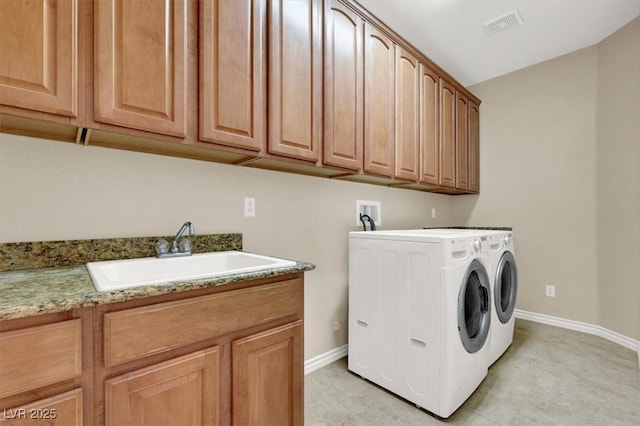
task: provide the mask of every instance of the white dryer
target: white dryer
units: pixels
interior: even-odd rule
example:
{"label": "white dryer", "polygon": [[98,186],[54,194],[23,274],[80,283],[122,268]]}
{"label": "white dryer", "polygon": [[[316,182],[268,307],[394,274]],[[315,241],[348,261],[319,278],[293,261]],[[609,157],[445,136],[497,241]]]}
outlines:
{"label": "white dryer", "polygon": [[490,365],[500,358],[512,343],[513,339],[515,320],[514,312],[516,303],[518,284],[513,237],[512,231],[487,231],[488,251],[491,267],[491,291],[493,303],[490,350]]}
{"label": "white dryer", "polygon": [[480,239],[465,232],[456,233],[427,230],[402,230],[398,231],[351,232],[349,236],[349,370],[444,418],[449,417],[473,392],[486,376],[489,363],[489,345],[491,318],[489,264]]}

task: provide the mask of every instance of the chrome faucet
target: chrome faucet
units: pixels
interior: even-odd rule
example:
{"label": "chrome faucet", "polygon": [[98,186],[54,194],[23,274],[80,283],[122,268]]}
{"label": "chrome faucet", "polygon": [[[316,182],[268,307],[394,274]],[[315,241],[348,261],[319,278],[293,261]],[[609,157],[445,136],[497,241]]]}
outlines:
{"label": "chrome faucet", "polygon": [[172,238],[171,248],[169,248],[169,243],[163,239],[159,240],[156,244],[156,248],[157,258],[175,257],[182,256],[190,256],[192,253],[192,244],[190,240],[181,236],[188,230],[190,236],[195,235],[195,228],[191,222],[185,222],[181,227],[176,235]]}

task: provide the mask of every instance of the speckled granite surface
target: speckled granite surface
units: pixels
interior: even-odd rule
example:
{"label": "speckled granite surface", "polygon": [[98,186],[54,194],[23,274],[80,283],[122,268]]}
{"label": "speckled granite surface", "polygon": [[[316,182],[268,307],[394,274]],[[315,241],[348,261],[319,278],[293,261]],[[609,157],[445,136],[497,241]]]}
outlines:
{"label": "speckled granite surface", "polygon": [[147,286],[108,292],[99,292],[94,288],[93,283],[85,266],[63,267],[0,272],[0,320],[13,319],[48,313],[62,312],[78,308],[119,302],[152,296],[236,283],[253,279],[265,278],[312,270],[316,266],[306,262],[297,262],[294,266],[247,273],[236,274],[204,279],[172,282],[156,286]]}
{"label": "speckled granite surface", "polygon": [[[173,237],[144,237],[135,238],[15,243],[0,244],[0,272],[0,294],[0,321],[56,312],[62,312],[83,307],[119,302],[164,294],[173,293],[307,271],[314,269],[315,265],[305,262],[296,262],[295,266],[202,279],[171,282],[155,286],[145,286],[129,289],[106,292],[97,291],[85,265],[85,262],[148,257],[155,257],[155,242],[160,238],[169,240]],[[242,234],[192,235],[193,253],[235,250],[242,250]]]}
{"label": "speckled granite surface", "polygon": [[[83,265],[88,262],[132,258],[155,257],[155,244],[161,237],[170,242],[174,236],[162,236],[160,237],[149,237],[102,239],[35,242],[8,243],[0,244],[0,271],[11,271],[40,268]],[[192,253],[200,253],[217,251],[242,250],[242,233],[224,234],[195,235],[189,237],[193,244]]]}

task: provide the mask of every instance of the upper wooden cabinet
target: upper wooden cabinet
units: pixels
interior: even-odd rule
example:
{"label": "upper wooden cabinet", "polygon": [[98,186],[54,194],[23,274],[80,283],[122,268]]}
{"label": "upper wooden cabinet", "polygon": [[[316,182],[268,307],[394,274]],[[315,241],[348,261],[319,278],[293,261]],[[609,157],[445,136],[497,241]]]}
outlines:
{"label": "upper wooden cabinet", "polygon": [[364,21],[361,17],[337,0],[325,0],[324,67],[324,118],[323,163],[355,170],[362,170],[363,166],[363,36]]}
{"label": "upper wooden cabinet", "polygon": [[394,173],[394,148],[395,100],[394,96],[395,78],[395,46],[392,40],[385,34],[370,24],[365,22],[364,77],[365,86],[364,97],[364,170],[371,173],[391,177]]}
{"label": "upper wooden cabinet", "polygon": [[46,1],[0,1],[0,104],[69,117],[77,117],[78,41],[77,0],[50,0]]}
{"label": "upper wooden cabinet", "polygon": [[268,125],[269,129],[268,146],[269,153],[305,160],[315,161],[319,160],[322,126],[321,118],[322,112],[322,0],[271,0],[268,4],[268,53],[269,57],[268,64],[269,84]]}
{"label": "upper wooden cabinet", "polygon": [[432,185],[437,185],[438,183],[440,164],[440,151],[439,100],[440,96],[439,87],[439,78],[436,72],[421,63],[420,68],[420,170],[419,179],[421,183]]}
{"label": "upper wooden cabinet", "polygon": [[438,183],[441,186],[449,188],[455,188],[456,184],[456,102],[455,89],[451,84],[444,80],[440,79],[439,89],[440,93],[440,173]]}
{"label": "upper wooden cabinet", "polygon": [[456,189],[468,190],[469,184],[469,151],[468,128],[468,100],[462,93],[456,91],[456,151]]}
{"label": "upper wooden cabinet", "polygon": [[199,140],[215,142],[235,147],[261,151],[266,145],[266,106],[265,102],[266,84],[266,53],[264,49],[266,41],[266,12],[264,0],[213,0],[200,2],[200,55]]}
{"label": "upper wooden cabinet", "polygon": [[395,124],[395,177],[414,181],[418,181],[419,165],[420,113],[420,65],[417,58],[400,46],[396,46],[396,96],[395,105],[396,109]]}
{"label": "upper wooden cabinet", "polygon": [[95,2],[94,103],[94,121],[180,137],[184,137],[186,132],[187,56],[187,0],[100,0]]}
{"label": "upper wooden cabinet", "polygon": [[479,132],[479,105],[469,100],[468,105],[468,140],[469,146],[468,150],[469,154],[469,191],[473,193],[479,193]]}
{"label": "upper wooden cabinet", "polygon": [[23,134],[80,143],[163,154],[446,193],[479,192],[479,100],[396,33],[354,0],[0,0],[0,132]]}

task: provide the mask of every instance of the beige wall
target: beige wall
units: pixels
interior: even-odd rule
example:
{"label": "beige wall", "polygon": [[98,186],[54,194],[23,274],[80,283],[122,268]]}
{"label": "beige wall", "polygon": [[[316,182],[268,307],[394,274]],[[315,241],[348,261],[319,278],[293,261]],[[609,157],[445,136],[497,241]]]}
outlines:
{"label": "beige wall", "polygon": [[599,44],[598,114],[598,227],[599,259],[599,312],[601,325],[640,340],[640,18],[638,18]]}
{"label": "beige wall", "polygon": [[[242,232],[245,250],[313,262],[318,268],[306,274],[305,357],[309,358],[346,344],[348,260],[347,231],[358,230],[355,224],[355,204],[357,199],[382,201],[383,228],[407,228],[451,225],[452,197],[362,184],[236,167],[218,164],[40,140],[0,134],[0,242],[162,235],[174,232],[186,220],[191,220],[199,233]],[[246,195],[256,197],[257,218],[243,218],[243,199]],[[332,330],[333,321],[339,321],[342,327],[337,333]],[[437,207],[438,219],[431,219],[431,210]]]}
{"label": "beige wall", "polygon": [[[481,112],[481,192],[479,196],[453,199],[457,222],[469,224],[511,225],[514,229],[520,283],[518,305],[519,309],[595,324],[640,340],[640,234],[640,178],[639,96],[640,18],[602,43],[474,86],[470,89],[482,99]],[[545,297],[546,284],[556,285],[556,298]]]}

